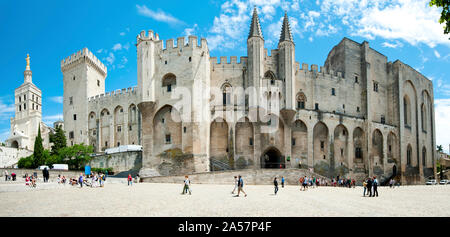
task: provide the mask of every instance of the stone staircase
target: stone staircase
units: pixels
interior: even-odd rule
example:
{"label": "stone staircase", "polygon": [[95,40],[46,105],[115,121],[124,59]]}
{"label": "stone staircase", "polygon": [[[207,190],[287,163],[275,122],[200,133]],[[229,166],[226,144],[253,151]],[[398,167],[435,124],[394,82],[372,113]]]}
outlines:
{"label": "stone staircase", "polygon": [[229,164],[222,161],[216,159],[210,158],[210,170],[213,171],[220,171],[233,170],[233,169]]}
{"label": "stone staircase", "polygon": [[[273,181],[274,177],[280,178],[284,177],[288,185],[299,185],[299,178],[304,176],[321,178],[327,180],[330,184],[330,179],[324,176],[311,172],[305,169],[288,168],[290,169],[252,169],[232,170],[208,172],[203,173],[187,174],[192,183],[211,184],[234,184],[234,176],[242,175],[245,184],[258,185],[273,185]],[[141,177],[143,182],[158,183],[182,183],[184,179],[184,174],[179,176],[165,176]]]}

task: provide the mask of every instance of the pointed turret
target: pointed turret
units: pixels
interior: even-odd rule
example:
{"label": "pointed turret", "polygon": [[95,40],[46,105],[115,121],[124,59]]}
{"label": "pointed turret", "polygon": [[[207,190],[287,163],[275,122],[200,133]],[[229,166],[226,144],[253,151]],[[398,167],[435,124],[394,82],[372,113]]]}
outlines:
{"label": "pointed turret", "polygon": [[248,38],[255,37],[260,37],[263,39],[264,39],[262,33],[260,25],[259,18],[257,13],[256,6],[254,9],[252,18],[251,23],[250,30]]}
{"label": "pointed turret", "polygon": [[279,43],[283,42],[284,41],[289,41],[293,42],[293,38],[291,32],[288,18],[287,13],[285,10],[284,21],[283,19],[282,29],[281,31]]}

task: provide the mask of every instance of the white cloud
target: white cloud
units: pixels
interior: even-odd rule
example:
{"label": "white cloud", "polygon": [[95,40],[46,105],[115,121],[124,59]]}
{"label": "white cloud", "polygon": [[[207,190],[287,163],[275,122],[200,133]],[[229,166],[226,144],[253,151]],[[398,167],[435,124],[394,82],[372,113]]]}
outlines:
{"label": "white cloud", "polygon": [[1,99],[0,101],[0,120],[8,120],[12,117],[14,116],[15,110],[15,105],[13,104],[5,104]]}
{"label": "white cloud", "polygon": [[221,9],[221,14],[215,17],[212,28],[208,31],[211,33],[207,37],[208,41],[208,45],[210,49],[221,48],[234,48],[241,44],[236,40],[242,40],[248,32],[248,26],[251,14],[251,9],[248,2],[243,2],[236,0],[232,0],[226,2],[222,4]]}
{"label": "white cloud", "polygon": [[[303,38],[304,33],[310,33],[305,37],[324,37],[339,33],[351,36],[360,36],[372,40],[378,37],[387,40],[381,45],[388,48],[396,48],[403,47],[404,41],[413,46],[424,44],[432,48],[439,44],[450,46],[450,42],[443,32],[442,26],[438,22],[440,13],[438,8],[428,6],[429,0],[394,0],[390,1],[382,0],[329,0],[317,1],[311,4],[301,0],[227,0],[221,6],[220,14],[216,16],[207,36],[210,49],[218,48],[223,49],[242,47],[238,42],[245,40],[248,33],[253,6],[257,8],[260,19],[264,37],[268,47],[276,46],[281,28],[279,18],[272,19],[281,15],[283,10],[288,12],[292,32],[295,37]],[[270,22],[266,28],[265,22]]]}
{"label": "white cloud", "polygon": [[447,131],[450,131],[450,99],[435,99],[435,106],[436,136],[436,145],[442,145],[444,149],[447,154],[449,151],[450,137],[450,133]]}
{"label": "white cloud", "polygon": [[194,35],[195,33],[198,29],[198,25],[196,24],[194,24],[192,28],[186,28],[183,33],[185,36]]}
{"label": "white cloud", "polygon": [[144,5],[142,6],[136,5],[137,10],[139,14],[153,19],[157,21],[163,22],[167,23],[171,25],[180,24],[185,24],[184,22],[159,9],[157,12],[147,8],[148,7]]}
{"label": "white cloud", "polygon": [[115,56],[111,51],[108,56],[105,60],[111,65],[114,63],[115,59]]}
{"label": "white cloud", "polygon": [[121,60],[120,65],[119,63],[117,67],[120,68],[124,68],[126,63],[128,62],[128,60],[124,55]]}
{"label": "white cloud", "polygon": [[403,47],[403,44],[401,42],[397,41],[393,43],[385,42],[381,45],[384,47],[391,48]]}
{"label": "white cloud", "polygon": [[101,53],[105,50],[103,48],[96,51],[97,53]]}
{"label": "white cloud", "polygon": [[441,57],[439,53],[435,50],[434,51],[434,55],[438,58],[440,58]]}
{"label": "white cloud", "polygon": [[0,141],[4,141],[9,138],[10,134],[10,130],[9,129],[5,129],[1,131],[0,134]]}
{"label": "white cloud", "polygon": [[62,104],[63,102],[63,97],[61,96],[56,96],[54,97],[50,97],[49,99],[54,102],[57,103]]}
{"label": "white cloud", "polygon": [[450,46],[450,42],[447,37],[443,33],[443,27],[438,22],[440,12],[438,8],[428,6],[429,0],[396,0],[390,1],[380,0],[364,1],[356,0],[324,0],[321,8],[321,12],[332,19],[341,19],[342,23],[348,25],[350,34],[372,39],[379,37],[386,39],[400,39],[405,41],[412,45],[416,45],[420,43],[425,44],[432,48],[439,44]]}
{"label": "white cloud", "polygon": [[124,32],[120,32],[119,35],[121,36],[125,36],[126,33]]}
{"label": "white cloud", "polygon": [[42,119],[43,122],[49,126],[51,126],[52,127],[54,122],[58,121],[59,120],[63,120],[63,114],[57,114],[55,115],[43,116]]}
{"label": "white cloud", "polygon": [[127,43],[122,47],[126,50],[128,50],[130,46],[130,43]]}
{"label": "white cloud", "polygon": [[112,47],[113,52],[114,51],[121,50],[122,49],[122,45],[120,43],[118,43],[116,44]]}

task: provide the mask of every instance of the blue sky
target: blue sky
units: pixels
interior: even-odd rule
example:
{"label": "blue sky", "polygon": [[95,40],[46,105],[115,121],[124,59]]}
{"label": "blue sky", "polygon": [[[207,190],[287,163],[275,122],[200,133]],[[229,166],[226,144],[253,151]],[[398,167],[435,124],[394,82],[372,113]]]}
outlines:
{"label": "blue sky", "polygon": [[26,54],[30,53],[33,81],[43,92],[43,121],[49,124],[62,117],[62,104],[63,86],[59,61],[86,46],[109,68],[106,83],[107,91],[133,86],[137,84],[135,41],[141,30],[155,30],[163,40],[191,35],[207,38],[211,56],[246,56],[246,42],[253,6],[257,7],[266,46],[269,50],[275,48],[278,42],[284,10],[288,13],[296,48],[296,61],[303,63],[323,65],[328,53],[344,36],[359,42],[368,41],[371,47],[387,56],[390,62],[398,59],[411,66],[433,81],[435,101],[437,144],[442,144],[447,152],[450,140],[450,40],[443,33],[443,26],[438,23],[440,9],[427,7],[429,0],[318,0],[314,1],[300,0],[234,0],[222,1],[216,0],[194,1],[154,1],[150,0],[124,1],[99,0],[95,1],[0,1],[0,49],[4,56],[0,58],[0,77],[3,83],[0,89],[0,140],[5,140],[9,136],[10,118],[14,116],[14,89],[22,85]]}

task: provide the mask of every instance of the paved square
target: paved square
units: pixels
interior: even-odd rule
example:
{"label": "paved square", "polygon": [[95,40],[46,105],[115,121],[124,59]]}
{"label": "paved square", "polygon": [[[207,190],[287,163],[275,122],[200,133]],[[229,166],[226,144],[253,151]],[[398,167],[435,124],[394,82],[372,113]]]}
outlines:
{"label": "paved square", "polygon": [[299,186],[287,186],[280,189],[277,195],[273,195],[273,186],[267,185],[246,185],[244,190],[248,193],[247,197],[234,197],[231,193],[233,185],[210,185],[192,184],[193,195],[181,195],[182,184],[167,184],[145,183],[134,184],[130,187],[123,183],[118,182],[107,184],[104,188],[76,187],[60,185],[54,183],[40,184],[36,190],[24,187],[24,183],[8,184],[2,182],[0,186],[0,216],[48,216],[52,217],[67,216],[158,216],[166,217],[179,216],[285,216],[291,217],[316,216],[450,216],[450,185],[422,186],[404,186],[397,188],[379,187],[379,198],[362,197],[362,187],[351,188],[323,187],[316,188],[305,191],[299,191]]}

